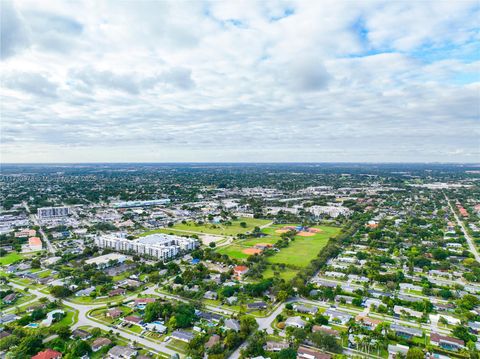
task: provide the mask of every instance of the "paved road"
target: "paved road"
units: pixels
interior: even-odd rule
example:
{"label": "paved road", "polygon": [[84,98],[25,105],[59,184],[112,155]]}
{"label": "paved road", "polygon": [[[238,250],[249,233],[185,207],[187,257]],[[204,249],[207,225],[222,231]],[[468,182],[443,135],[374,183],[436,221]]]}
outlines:
{"label": "paved road", "polygon": [[[48,238],[48,237],[44,232],[37,218],[34,214],[30,214],[30,218],[33,223],[39,227],[39,232],[42,238],[42,239],[46,246],[47,251],[51,253],[54,253],[55,251],[53,246]],[[23,202],[24,206],[28,213],[30,213],[30,210],[28,205],[27,202]]]}
{"label": "paved road", "polygon": [[[128,333],[124,331],[116,329],[93,320],[87,313],[93,309],[106,306],[106,304],[94,304],[84,305],[65,300],[61,302],[66,306],[74,309],[78,311],[78,321],[70,328],[74,329],[83,326],[89,326],[99,328],[107,332],[112,331],[119,334],[122,337],[132,342],[134,341],[142,345],[156,353],[162,353],[172,355],[177,352],[166,347],[167,343],[161,342],[155,342],[135,334]],[[52,301],[57,299],[52,296],[34,289],[29,288],[29,292],[37,296],[37,298],[46,298]],[[26,287],[13,283],[9,283],[13,287],[23,290]],[[137,297],[136,295],[124,299],[125,302]]]}
{"label": "paved road", "polygon": [[473,254],[477,262],[480,262],[480,256],[473,240],[466,229],[463,223],[458,216],[453,207],[448,197],[445,194],[445,197],[458,225],[460,226],[469,246],[470,250]]}

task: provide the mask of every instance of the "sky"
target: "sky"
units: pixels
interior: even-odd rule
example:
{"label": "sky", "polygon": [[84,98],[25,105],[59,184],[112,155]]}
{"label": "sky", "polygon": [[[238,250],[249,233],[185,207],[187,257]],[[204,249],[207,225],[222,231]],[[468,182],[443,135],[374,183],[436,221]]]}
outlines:
{"label": "sky", "polygon": [[0,162],[265,162],[480,162],[480,6],[478,1],[234,1],[24,1],[12,2],[1,0],[0,99]]}

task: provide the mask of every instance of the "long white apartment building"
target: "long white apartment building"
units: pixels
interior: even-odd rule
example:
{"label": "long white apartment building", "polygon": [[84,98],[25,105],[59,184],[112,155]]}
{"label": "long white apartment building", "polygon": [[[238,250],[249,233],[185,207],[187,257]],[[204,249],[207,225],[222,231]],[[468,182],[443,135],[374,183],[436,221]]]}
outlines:
{"label": "long white apartment building", "polygon": [[37,209],[37,215],[39,219],[46,219],[64,217],[68,216],[70,213],[70,208],[68,207],[43,207]]}
{"label": "long white apartment building", "polygon": [[122,252],[135,253],[164,260],[172,258],[183,252],[193,251],[199,245],[196,239],[164,234],[153,234],[147,236],[132,240],[116,235],[106,235],[95,238],[95,244],[101,248],[110,248]]}

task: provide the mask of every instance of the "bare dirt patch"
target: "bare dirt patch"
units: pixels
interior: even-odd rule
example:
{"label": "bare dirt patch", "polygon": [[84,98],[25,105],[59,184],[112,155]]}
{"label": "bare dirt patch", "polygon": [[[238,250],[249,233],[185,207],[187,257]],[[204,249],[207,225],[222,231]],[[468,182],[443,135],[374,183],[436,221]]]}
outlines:
{"label": "bare dirt patch", "polygon": [[262,250],[261,249],[253,248],[248,248],[243,250],[243,253],[250,255],[258,254],[262,253]]}

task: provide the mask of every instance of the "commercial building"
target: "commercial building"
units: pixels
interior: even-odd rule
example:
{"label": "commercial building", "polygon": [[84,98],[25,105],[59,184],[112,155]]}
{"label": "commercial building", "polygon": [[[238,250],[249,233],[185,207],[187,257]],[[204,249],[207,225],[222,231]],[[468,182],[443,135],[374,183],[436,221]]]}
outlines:
{"label": "commercial building", "polygon": [[37,211],[37,215],[39,219],[47,219],[65,217],[69,215],[70,213],[70,208],[68,207],[44,207],[42,208],[38,208]]}
{"label": "commercial building", "polygon": [[32,251],[38,251],[42,250],[42,242],[40,238],[38,237],[30,237],[28,241],[28,246],[31,252]]}
{"label": "commercial building", "polygon": [[116,208],[124,208],[143,207],[147,207],[151,206],[164,205],[170,203],[170,199],[166,198],[167,199],[162,199],[143,201],[132,201],[113,203],[113,207]]}
{"label": "commercial building", "polygon": [[84,262],[87,264],[94,264],[98,266],[96,267],[102,268],[106,268],[111,266],[114,264],[120,264],[124,262],[127,258],[125,255],[117,253],[108,253],[110,254],[103,255],[93,258],[89,259]]}
{"label": "commercial building", "polygon": [[183,252],[193,251],[198,245],[197,240],[190,238],[164,234],[153,234],[133,240],[129,240],[125,238],[113,235],[107,235],[95,238],[95,244],[101,248],[108,248],[127,253],[135,253],[137,254],[164,260],[172,258]]}

